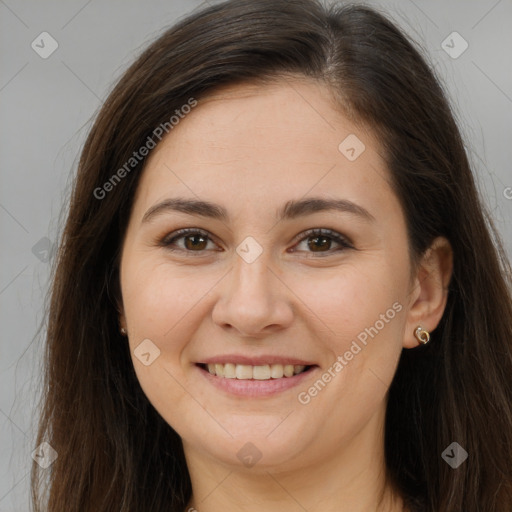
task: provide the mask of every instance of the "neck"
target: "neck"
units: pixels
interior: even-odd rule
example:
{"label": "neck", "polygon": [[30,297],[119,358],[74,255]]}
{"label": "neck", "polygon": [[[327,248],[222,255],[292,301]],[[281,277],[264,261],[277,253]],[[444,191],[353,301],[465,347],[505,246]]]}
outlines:
{"label": "neck", "polygon": [[325,456],[301,460],[286,467],[267,467],[257,464],[249,469],[225,464],[209,457],[183,442],[192,484],[193,494],[185,510],[201,512],[253,512],[263,510],[271,512],[296,512],[302,510],[312,512],[402,512],[404,508],[403,501],[387,479],[384,460],[383,417],[379,413],[350,442],[348,446],[335,450],[330,450]]}

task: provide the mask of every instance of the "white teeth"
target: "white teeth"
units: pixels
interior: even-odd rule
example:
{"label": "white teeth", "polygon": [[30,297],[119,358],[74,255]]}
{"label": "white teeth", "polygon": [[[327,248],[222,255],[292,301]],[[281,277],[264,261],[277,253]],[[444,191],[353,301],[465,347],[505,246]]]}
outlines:
{"label": "white teeth", "polygon": [[270,367],[269,365],[265,365],[261,366],[256,366],[252,367],[253,379],[260,380],[266,380],[270,379],[271,376]]}
{"label": "white teeth", "polygon": [[248,379],[252,379],[253,375],[253,373],[252,366],[248,365],[236,365],[236,378],[242,380]]}
{"label": "white teeth", "polygon": [[285,377],[289,377],[293,376],[294,370],[294,366],[292,365],[284,365],[284,375]]}
{"label": "white teeth", "polygon": [[283,365],[279,364],[251,366],[253,365],[236,365],[231,363],[223,364],[208,364],[207,367],[210,374],[215,375],[219,377],[243,380],[267,380],[293,376],[303,372],[307,368],[303,365]]}
{"label": "white teeth", "polygon": [[220,366],[224,366],[224,377],[227,378],[232,378],[230,379],[236,378],[236,368],[234,364],[229,363],[224,365],[220,365]]}
{"label": "white teeth", "polygon": [[215,372],[217,376],[223,377],[224,375],[224,366],[220,364],[215,364]]}
{"label": "white teeth", "polygon": [[282,378],[284,374],[283,371],[283,365],[279,364],[272,364],[270,368],[271,376],[273,378]]}

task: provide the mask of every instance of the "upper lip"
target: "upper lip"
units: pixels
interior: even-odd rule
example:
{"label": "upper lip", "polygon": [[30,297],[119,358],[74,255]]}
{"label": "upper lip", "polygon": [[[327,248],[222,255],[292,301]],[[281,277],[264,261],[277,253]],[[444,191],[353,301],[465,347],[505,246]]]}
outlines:
{"label": "upper lip", "polygon": [[313,366],[315,363],[300,359],[289,357],[273,355],[250,356],[230,354],[211,357],[200,361],[201,364],[225,364],[230,363],[235,364],[257,366],[270,364],[293,365]]}

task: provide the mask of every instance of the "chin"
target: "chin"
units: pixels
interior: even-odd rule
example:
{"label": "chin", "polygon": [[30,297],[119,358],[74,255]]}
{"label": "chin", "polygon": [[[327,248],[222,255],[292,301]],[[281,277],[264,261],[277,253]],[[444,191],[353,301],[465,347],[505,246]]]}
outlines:
{"label": "chin", "polygon": [[[305,436],[305,429],[298,427],[291,422],[291,415],[283,421],[283,417],[266,417],[263,421],[259,421],[257,427],[253,423],[255,418],[234,418],[227,429],[233,437],[226,434],[219,438],[207,433],[198,433],[195,441],[186,441],[190,447],[194,447],[196,451],[203,453],[208,452],[211,457],[228,466],[235,466],[241,469],[249,469],[254,472],[261,470],[284,469],[300,456],[302,460],[310,445],[309,438]],[[290,424],[285,426],[286,421]]]}

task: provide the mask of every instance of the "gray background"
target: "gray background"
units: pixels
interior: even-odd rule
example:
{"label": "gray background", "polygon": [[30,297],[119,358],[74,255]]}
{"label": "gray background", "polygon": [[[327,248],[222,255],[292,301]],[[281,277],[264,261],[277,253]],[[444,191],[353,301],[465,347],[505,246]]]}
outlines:
{"label": "gray background", "polygon": [[[2,328],[0,343],[0,512],[27,511],[31,454],[34,450],[35,414],[40,388],[40,368],[43,345],[37,329],[44,316],[44,299],[48,286],[53,242],[57,239],[59,220],[79,154],[92,118],[116,80],[138,52],[177,19],[203,5],[200,0],[145,1],[125,0],[28,1],[0,0],[1,73],[0,78],[0,231],[1,235],[0,268],[0,320]],[[422,46],[447,87],[466,141],[482,193],[504,239],[508,253],[512,255],[512,186],[512,144],[510,127],[512,115],[512,0],[459,1],[399,1],[365,2],[386,11]],[[58,49],[45,60],[30,45],[45,30],[58,42]],[[457,58],[449,57],[441,43],[456,30],[470,46]],[[462,49],[460,40],[447,38],[452,54]]]}

